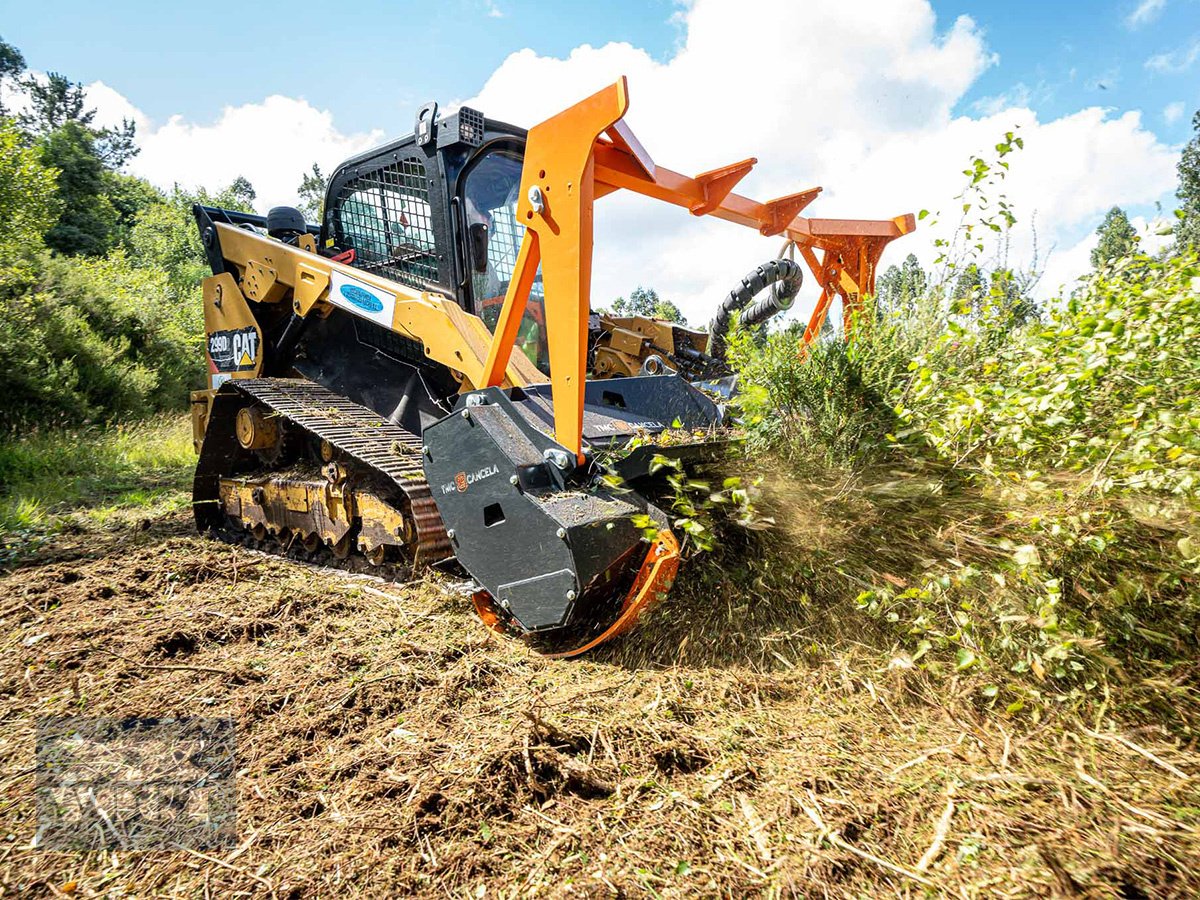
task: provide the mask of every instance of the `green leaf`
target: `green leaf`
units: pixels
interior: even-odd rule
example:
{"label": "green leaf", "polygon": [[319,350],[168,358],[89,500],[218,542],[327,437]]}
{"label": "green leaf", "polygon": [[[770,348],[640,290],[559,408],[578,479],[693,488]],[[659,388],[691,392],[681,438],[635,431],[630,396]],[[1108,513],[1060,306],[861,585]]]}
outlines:
{"label": "green leaf", "polygon": [[1018,547],[1013,553],[1013,558],[1017,565],[1023,568],[1038,565],[1040,562],[1040,556],[1036,546],[1029,544]]}
{"label": "green leaf", "polygon": [[977,658],[975,654],[971,649],[964,647],[960,647],[956,652],[956,668],[959,670],[964,670],[977,663]]}

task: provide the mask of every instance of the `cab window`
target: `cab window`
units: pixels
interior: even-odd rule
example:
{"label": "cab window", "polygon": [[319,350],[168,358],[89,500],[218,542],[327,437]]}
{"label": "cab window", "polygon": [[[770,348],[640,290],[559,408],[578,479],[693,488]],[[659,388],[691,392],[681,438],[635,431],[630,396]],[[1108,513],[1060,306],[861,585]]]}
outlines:
{"label": "cab window", "polygon": [[[512,279],[525,229],[518,221],[516,215],[521,183],[522,157],[517,150],[497,149],[489,152],[473,164],[464,178],[462,192],[466,223],[473,311],[494,331],[509,284]],[[545,325],[543,284],[540,269],[534,281],[516,344],[539,369],[549,372]]]}

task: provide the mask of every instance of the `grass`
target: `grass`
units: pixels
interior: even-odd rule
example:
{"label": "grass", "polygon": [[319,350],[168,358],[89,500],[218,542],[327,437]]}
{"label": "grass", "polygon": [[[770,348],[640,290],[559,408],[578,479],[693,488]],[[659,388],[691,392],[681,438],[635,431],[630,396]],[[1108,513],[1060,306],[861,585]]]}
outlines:
{"label": "grass", "polygon": [[[579,660],[546,660],[482,628],[468,602],[434,574],[391,585],[203,539],[181,512],[157,518],[148,528],[62,535],[18,572],[0,574],[0,770],[8,774],[0,830],[9,837],[0,886],[21,896],[536,897],[1185,897],[1200,891],[1196,745],[1158,728],[1140,727],[1111,710],[1086,717],[1052,708],[1044,720],[984,714],[969,697],[919,668],[886,665],[892,639],[853,608],[854,587],[839,592],[829,573],[837,558],[859,570],[847,552],[863,534],[858,521],[827,526],[841,500],[833,489],[785,523],[796,555],[819,542],[831,560],[808,582],[750,584],[701,556],[685,569],[677,589],[631,634]],[[236,719],[238,845],[157,852],[49,852],[38,843],[37,719],[52,716]]]}
{"label": "grass", "polygon": [[100,427],[37,430],[0,442],[0,558],[18,556],[23,548],[81,518],[99,526],[132,513],[157,514],[185,505],[194,462],[189,419],[182,415],[167,415],[136,422]]}
{"label": "grass", "polygon": [[[1195,662],[1194,575],[1170,556],[1196,520],[1181,500],[1124,511],[1134,494],[1102,495],[1093,471],[1045,473],[1042,487],[965,472],[931,454],[847,462],[844,422],[870,436],[881,423],[858,419],[853,385],[825,410],[793,419],[785,448],[811,439],[814,452],[735,458],[734,472],[762,472],[760,511],[776,520],[770,530],[724,534],[714,552],[693,557],[672,593],[631,635],[577,661],[546,661],[482,629],[464,599],[433,574],[392,586],[228,546],[196,536],[184,508],[193,457],[182,417],[106,429],[39,433],[0,448],[5,533],[55,538],[23,543],[21,571],[0,573],[0,717],[13,726],[0,744],[0,770],[15,773],[0,832],[14,835],[9,862],[18,891],[181,893],[371,896],[387,893],[423,896],[836,896],[1195,896],[1196,875],[1200,712]],[[36,846],[35,718],[56,714],[159,717],[220,716],[238,720],[239,849],[221,859],[176,853],[50,854]],[[94,528],[127,517],[146,528]]]}

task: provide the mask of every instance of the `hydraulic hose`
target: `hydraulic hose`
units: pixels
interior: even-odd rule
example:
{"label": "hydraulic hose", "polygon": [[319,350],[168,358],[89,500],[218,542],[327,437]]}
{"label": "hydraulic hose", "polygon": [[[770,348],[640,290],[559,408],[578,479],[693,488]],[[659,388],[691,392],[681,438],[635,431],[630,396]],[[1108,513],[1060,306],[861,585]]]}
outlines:
{"label": "hydraulic hose", "polygon": [[[755,325],[760,324],[779,312],[790,308],[802,284],[803,274],[799,265],[791,259],[780,257],[757,267],[742,279],[740,283],[722,302],[710,324],[709,355],[724,360],[726,353],[726,338],[734,313],[743,310],[740,321],[745,325]],[[773,287],[770,294],[746,309],[755,296],[769,286]]]}

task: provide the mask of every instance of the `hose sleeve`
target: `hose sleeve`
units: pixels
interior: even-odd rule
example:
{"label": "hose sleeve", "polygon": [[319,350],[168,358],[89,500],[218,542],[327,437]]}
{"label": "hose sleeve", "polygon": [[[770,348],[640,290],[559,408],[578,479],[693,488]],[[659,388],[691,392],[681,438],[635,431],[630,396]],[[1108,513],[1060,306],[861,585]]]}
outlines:
{"label": "hose sleeve", "polygon": [[709,355],[724,360],[726,352],[726,337],[732,322],[733,314],[744,309],[756,295],[769,286],[773,287],[771,293],[742,314],[741,321],[747,325],[757,325],[779,312],[790,307],[801,286],[803,275],[800,266],[791,259],[779,258],[763,264],[745,276],[734,290],[723,300],[710,324]]}

